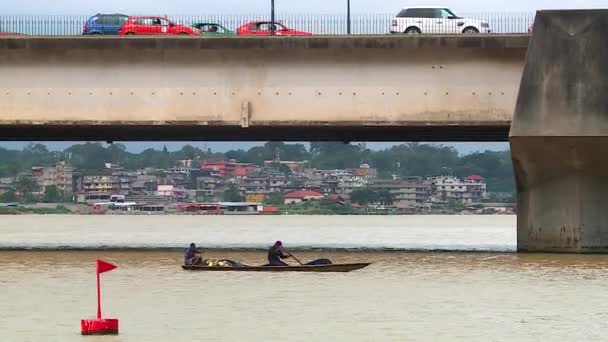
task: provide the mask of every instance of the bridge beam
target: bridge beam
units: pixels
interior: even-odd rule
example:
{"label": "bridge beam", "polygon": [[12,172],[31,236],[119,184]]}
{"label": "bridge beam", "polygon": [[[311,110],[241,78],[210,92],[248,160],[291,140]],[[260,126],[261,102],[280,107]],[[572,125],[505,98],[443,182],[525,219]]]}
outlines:
{"label": "bridge beam", "polygon": [[540,11],[537,16],[525,66],[511,131],[510,138],[518,191],[518,214],[517,231],[519,251],[532,252],[608,253],[608,160],[608,46],[604,41],[608,33],[608,10],[591,11]]}
{"label": "bridge beam", "polygon": [[368,36],[360,37],[176,38],[142,37],[127,38],[37,37],[0,38],[0,139],[89,140],[102,136],[107,140],[382,140],[475,140],[492,141],[507,140],[529,36],[492,36],[478,35],[445,37]]}

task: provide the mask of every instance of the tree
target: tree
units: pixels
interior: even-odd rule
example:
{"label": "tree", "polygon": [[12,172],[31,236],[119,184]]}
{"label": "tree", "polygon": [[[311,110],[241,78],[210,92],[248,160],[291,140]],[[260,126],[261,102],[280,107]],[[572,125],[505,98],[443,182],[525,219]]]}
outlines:
{"label": "tree", "polygon": [[17,180],[15,184],[17,190],[21,195],[22,198],[28,198],[31,193],[38,189],[38,186],[36,182],[31,176],[27,175],[21,175]]}
{"label": "tree", "polygon": [[244,200],[243,195],[242,197],[241,193],[236,184],[230,184],[230,185],[224,192],[224,201],[231,202],[243,202]]}
{"label": "tree", "polygon": [[6,203],[17,202],[17,197],[15,191],[11,190],[0,195],[0,202]]}
{"label": "tree", "polygon": [[264,203],[268,205],[282,205],[285,203],[283,194],[279,192],[272,192],[265,201]]}
{"label": "tree", "polygon": [[46,186],[45,189],[43,198],[44,202],[56,202],[60,201],[62,197],[58,191],[57,187],[54,185],[49,185],[51,186]]}
{"label": "tree", "polygon": [[383,205],[393,205],[395,198],[394,194],[390,192],[390,191],[386,189],[384,189],[376,191],[376,198],[377,202]]}
{"label": "tree", "polygon": [[351,202],[363,205],[367,205],[378,202],[378,196],[377,192],[370,188],[366,187],[365,188],[361,188],[353,190],[351,194],[350,193]]}

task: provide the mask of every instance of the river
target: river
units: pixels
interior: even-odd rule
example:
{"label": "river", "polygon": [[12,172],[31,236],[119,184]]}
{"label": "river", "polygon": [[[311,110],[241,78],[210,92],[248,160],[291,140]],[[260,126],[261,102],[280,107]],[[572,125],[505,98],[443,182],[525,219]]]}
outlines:
{"label": "river", "polygon": [[[158,217],[21,216],[0,218],[0,240],[5,250],[0,251],[0,322],[1,341],[151,341],[514,341],[603,341],[608,331],[608,255],[580,255],[518,254],[511,252],[514,247],[514,217],[261,217]],[[345,274],[251,273],[201,273],[181,271],[181,251],[155,249],[139,250],[45,250],[52,247],[180,247],[191,240],[213,247],[264,247],[277,238],[282,238],[289,247],[350,247],[359,250],[299,250],[296,255],[305,260],[326,256],[337,262],[373,261],[369,268]],[[120,336],[85,337],[79,336],[79,320],[96,314],[94,261],[98,257],[119,265],[117,270],[102,275],[103,316],[121,318]],[[261,251],[207,250],[208,257],[228,257],[252,264],[263,263],[265,256]],[[450,249],[451,244],[458,252],[436,252],[422,250]],[[12,247],[43,248],[39,250],[6,250]]]}

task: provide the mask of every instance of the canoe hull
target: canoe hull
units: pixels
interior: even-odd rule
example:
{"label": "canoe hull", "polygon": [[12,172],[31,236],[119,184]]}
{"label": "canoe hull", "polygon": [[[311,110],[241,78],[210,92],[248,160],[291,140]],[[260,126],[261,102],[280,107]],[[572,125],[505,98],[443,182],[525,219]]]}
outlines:
{"label": "canoe hull", "polygon": [[220,267],[198,266],[182,266],[183,269],[189,271],[207,271],[216,272],[220,271],[227,272],[348,272],[364,268],[370,265],[370,263],[355,263],[353,264],[341,264],[319,265],[289,266],[282,267],[270,266],[254,266],[232,267]]}

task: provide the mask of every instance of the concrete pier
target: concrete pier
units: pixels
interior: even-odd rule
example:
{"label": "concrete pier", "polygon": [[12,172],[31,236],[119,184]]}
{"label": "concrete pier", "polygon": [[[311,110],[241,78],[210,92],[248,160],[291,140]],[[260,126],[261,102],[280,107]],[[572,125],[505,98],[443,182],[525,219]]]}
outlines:
{"label": "concrete pier", "polygon": [[510,138],[518,191],[518,251],[527,252],[608,253],[608,163],[608,46],[605,41],[608,34],[608,10],[578,11],[542,11],[538,12],[523,74],[510,134]]}

